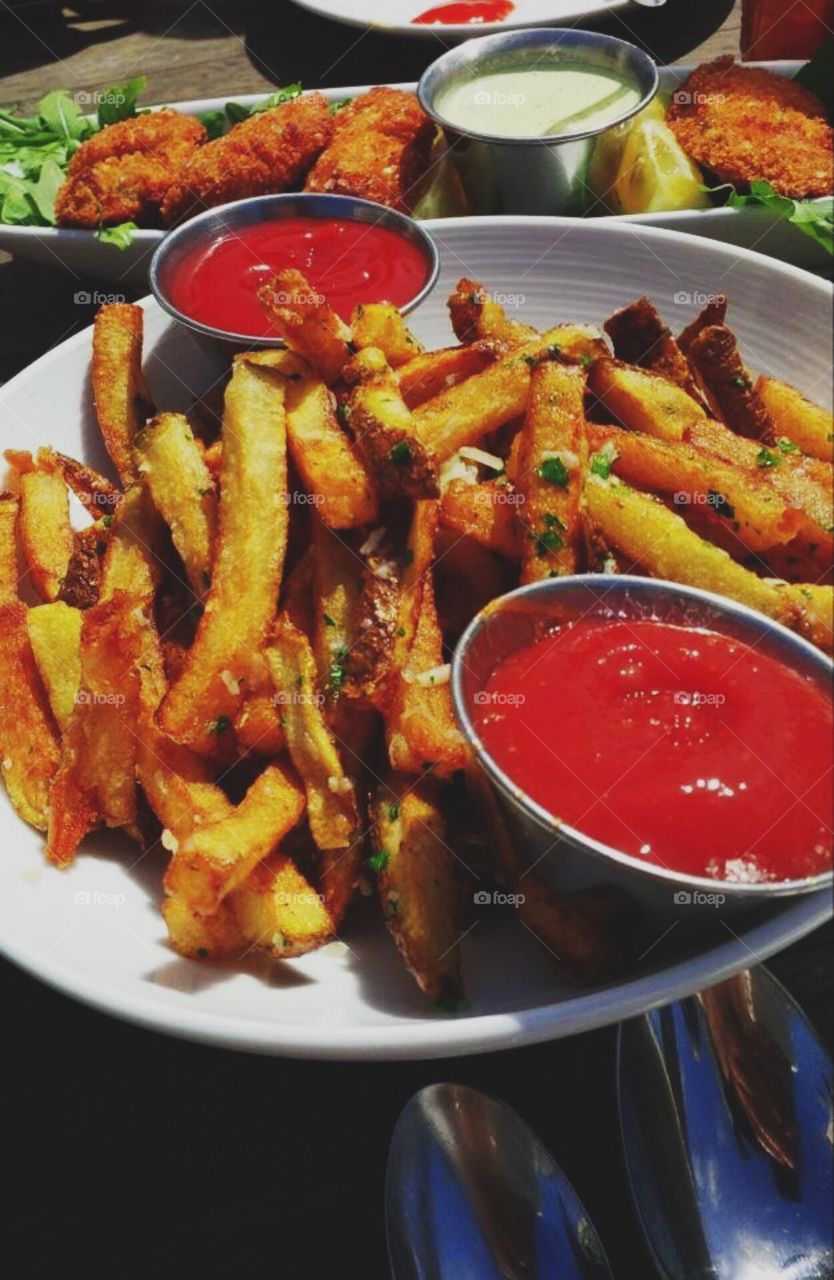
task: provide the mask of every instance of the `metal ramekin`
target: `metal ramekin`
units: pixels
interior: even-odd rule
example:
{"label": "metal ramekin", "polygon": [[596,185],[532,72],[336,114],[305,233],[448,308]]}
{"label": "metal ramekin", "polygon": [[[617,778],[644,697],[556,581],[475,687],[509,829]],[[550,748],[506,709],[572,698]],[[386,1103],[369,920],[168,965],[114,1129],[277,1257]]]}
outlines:
{"label": "metal ramekin", "polygon": [[[530,28],[470,40],[449,50],[428,67],[419,81],[417,92],[422,107],[444,130],[473,214],[574,214],[583,212],[590,200],[584,176],[596,137],[628,119],[647,106],[658,92],[659,74],[654,60],[635,45],[608,35],[563,28]],[[641,94],[638,103],[609,124],[579,133],[511,138],[463,129],[442,115],[435,104],[444,90],[461,81],[485,72],[506,68],[550,65],[568,61],[580,61],[632,78]]]}
{"label": "metal ramekin", "polygon": [[296,193],[257,196],[207,210],[189,219],[167,233],[156,249],[151,260],[149,275],[151,292],[160,306],[176,320],[197,333],[248,349],[285,346],[281,338],[247,335],[205,324],[182,311],[171,301],[169,285],[171,270],[197,247],[253,223],[295,217],[349,220],[386,227],[418,247],[425,259],[427,273],[425,282],[417,294],[400,308],[401,314],[408,314],[426,298],[436,284],[440,267],[439,254],[434,240],[422,226],[406,215],[371,201],[349,196],[312,193]]}
{"label": "metal ramekin", "polygon": [[[537,876],[566,892],[604,884],[625,892],[653,924],[668,920],[703,928],[705,912],[720,915],[773,903],[774,899],[832,888],[832,870],[799,880],[753,883],[739,883],[691,875],[640,860],[585,835],[556,818],[523,791],[484,748],[471,712],[490,674],[502,659],[540,637],[543,622],[553,626],[581,618],[667,620],[712,630],[755,646],[758,654],[769,655],[810,678],[830,697],[833,662],[805,639],[754,610],[712,593],[665,581],[622,575],[587,574],[546,580],[516,590],[489,604],[470,624],[457,645],[452,662],[452,695],[457,719],[476,760],[496,794],[512,834],[521,891],[525,872],[535,867]],[[616,725],[611,728],[611,749],[616,751]],[[554,726],[558,726],[558,709],[554,709]]]}

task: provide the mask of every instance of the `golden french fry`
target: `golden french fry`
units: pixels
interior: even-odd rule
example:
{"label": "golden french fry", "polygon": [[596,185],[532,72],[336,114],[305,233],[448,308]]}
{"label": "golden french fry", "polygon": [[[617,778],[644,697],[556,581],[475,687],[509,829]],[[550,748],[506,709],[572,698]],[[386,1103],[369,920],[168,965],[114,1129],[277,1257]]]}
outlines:
{"label": "golden french fry", "polygon": [[413,416],[416,430],[421,440],[433,450],[439,460],[447,458],[463,446],[473,444],[526,411],[532,366],[560,356],[594,359],[609,352],[607,347],[596,331],[586,326],[556,326],[512,350],[482,372],[444,391],[416,408]]}
{"label": "golden french fry", "polygon": [[290,859],[279,850],[254,867],[247,878],[227,899],[238,926],[248,944],[267,950],[276,958],[288,958],[305,954],[325,944],[334,937],[333,923],[325,905],[323,895],[315,890]]}
{"label": "golden french fry", "polygon": [[371,857],[371,866],[377,870],[377,888],[388,928],[419,988],[435,1001],[449,1008],[458,1007],[463,997],[459,943],[463,930],[460,923],[459,894],[454,858],[447,845],[445,826],[437,792],[427,780],[415,784],[392,776],[389,785],[380,787],[374,806],[376,848]]}
{"label": "golden french fry", "polygon": [[27,612],[24,605],[15,600],[0,604],[0,755],[2,759],[2,776],[12,804],[20,817],[40,830],[46,830],[50,805],[50,788],[59,766],[60,753],[56,729],[33,656],[27,628]]}
{"label": "golden french fry", "polygon": [[57,598],[67,574],[69,563],[73,550],[73,537],[70,525],[68,492],[62,474],[56,470],[35,470],[20,476],[20,509],[18,527],[21,545],[31,581],[43,601],[53,601]]}
{"label": "golden french fry", "polygon": [[521,522],[517,517],[526,500],[525,495],[517,493],[511,485],[497,481],[485,481],[473,484],[462,480],[453,480],[446,489],[441,499],[440,516],[442,527],[467,535],[486,547],[511,560],[521,559]]}
{"label": "golden french fry", "polygon": [[349,420],[359,448],[383,498],[394,499],[406,496],[418,499],[438,496],[437,463],[431,448],[418,437],[413,416],[403,400],[396,382],[389,373],[358,383],[349,400]]}
{"label": "golden french fry", "polygon": [[96,314],[93,337],[92,381],[97,421],[106,446],[124,487],[135,482],[135,475],[132,445],[135,434],[154,411],[142,371],[143,311],[138,305],[115,303],[102,306]]}
{"label": "golden french fry", "polygon": [[441,392],[486,368],[508,349],[507,344],[492,340],[484,340],[461,346],[423,353],[396,369],[402,397],[409,408],[413,409]]}
{"label": "golden french fry", "polygon": [[285,618],[276,625],[272,639],[265,649],[265,658],[274,683],[289,753],[304,783],[307,797],[307,816],[314,841],[319,849],[339,849],[348,847],[357,836],[358,812],[353,784],[345,772],[323,712],[323,696],[318,691],[315,659],[307,637]]}
{"label": "golden french fry", "polygon": [[609,360],[599,360],[589,369],[588,387],[599,399],[603,408],[626,428],[643,432],[666,441],[681,441],[687,438],[687,433],[702,422],[708,421],[702,405],[678,384],[647,370],[621,365]]}
{"label": "golden french fry", "polygon": [[375,486],[358,452],[337,420],[333,396],[322,380],[300,379],[287,385],[287,434],[289,449],[303,483],[313,496],[318,516],[331,528],[352,528],[374,521],[378,513],[378,501]]}
{"label": "golden french fry", "polygon": [[72,717],[81,681],[81,647],[82,613],[77,609],[59,601],[38,606],[29,610],[27,616],[28,633],[35,661],[49,700],[49,704],[59,730],[64,733]]}
{"label": "golden french fry", "polygon": [[527,412],[521,433],[517,465],[516,488],[525,501],[515,509],[523,529],[521,582],[527,583],[549,577],[576,572],[582,541],[582,528],[579,511],[583,474],[588,452],[584,411],[585,376],[582,368],[552,363],[539,366],[532,371]]}
{"label": "golden french fry", "polygon": [[18,601],[19,572],[18,559],[17,527],[19,515],[19,500],[16,494],[5,492],[0,494],[0,605]]}
{"label": "golden french fry", "polygon": [[144,486],[137,483],[127,490],[114,516],[104,557],[99,595],[102,602],[113,598],[116,593],[124,592],[138,599],[151,602],[161,575],[163,564],[159,543],[163,530],[161,521]]}
{"label": "golden french fry", "polygon": [[807,583],[796,584],[778,583],[777,588],[797,606],[799,612],[794,628],[825,652],[831,654],[834,650],[834,588],[830,585],[822,585]]}
{"label": "golden french fry", "polygon": [[752,475],[731,464],[712,458],[686,444],[672,444],[643,434],[589,424],[587,435],[593,452],[614,448],[612,467],[618,475],[636,487],[655,491],[672,498],[681,506],[681,514],[691,504],[708,507],[725,519],[739,541],[754,551],[764,551],[787,544],[798,534],[801,521],[799,509],[787,504],[761,475]]}
{"label": "golden french fry", "polygon": [[466,758],[465,744],[455,721],[449,687],[449,666],[443,662],[443,639],[438,622],[432,577],[429,570],[420,587],[420,600],[415,629],[405,666],[397,672],[395,690],[391,704],[386,713],[386,737],[391,768],[400,773],[418,775],[429,769],[439,777],[447,778],[464,766]]}
{"label": "golden french fry", "polygon": [[611,544],[624,553],[633,566],[634,571],[717,592],[792,626],[796,620],[796,606],[778,591],[774,584],[759,577],[734,561],[726,551],[702,539],[656,498],[636,491],[622,482],[607,480],[592,474],[587,479],[584,490],[584,501],[591,518]]}
{"label": "golden french fry", "polygon": [[519,343],[535,336],[536,330],[528,325],[508,319],[504,309],[479,282],[461,277],[448,300],[451,322],[456,336],[463,344],[485,339],[509,340]]}
{"label": "golden french fry", "polygon": [[70,863],[82,838],[99,823],[135,831],[137,815],[136,780],[140,687],[137,659],[145,652],[141,633],[151,625],[133,598],[122,592],[88,610],[83,614],[80,659],[80,682],[72,717],[61,742],[61,762],[51,793],[46,858],[60,866]]}
{"label": "golden french fry", "polygon": [[315,518],[312,525],[313,577],[315,607],[311,631],[311,640],[316,662],[319,689],[324,693],[328,710],[332,710],[338,699],[345,672],[345,661],[354,641],[358,607],[361,594],[363,561],[337,536]]}
{"label": "golden french fry", "polygon": [[755,392],[770,416],[777,439],[784,437],[799,447],[802,452],[830,463],[834,460],[834,417],[831,412],[809,400],[790,384],[765,376],[760,376],[755,385]]}
{"label": "golden french fry", "polygon": [[252,677],[255,660],[275,612],[284,559],[288,526],[286,445],[283,378],[240,359],[226,393],[218,537],[211,584],[193,644],[180,677],[171,685],[160,710],[161,725],[172,737],[210,754],[217,748],[217,738],[230,727],[242,704],[241,682]]}
{"label": "golden french fry", "polygon": [[350,355],[350,330],[339,318],[321,294],[316,291],[298,270],[290,268],[280,271],[258,291],[258,297],[271,323],[273,334],[284,339],[292,349],[310,364],[329,384],[336,380]]}
{"label": "golden french fry", "polygon": [[389,365],[394,368],[404,365],[424,351],[422,345],[408,329],[398,308],[389,303],[359,304],[352,313],[350,325],[354,347],[360,350],[369,347],[380,349],[384,354]]}
{"label": "golden french fry", "polygon": [[198,959],[221,959],[225,957],[240,958],[251,948],[251,944],[247,941],[228,900],[221,902],[216,912],[211,915],[201,915],[186,899],[173,895],[165,895],[160,908],[168,930],[168,939],[172,949],[184,957]]}
{"label": "golden french fry", "polygon": [[205,462],[203,449],[183,414],[161,413],[137,433],[134,443],[135,470],[147,487],[156,510],[169,527],[174,545],[179,553],[192,588],[198,597],[204,596],[211,584],[211,570],[217,525],[217,497],[213,481]]}
{"label": "golden french fry", "polygon": [[195,827],[187,837],[179,842],[165,877],[165,887],[168,894],[184,898],[201,914],[212,915],[226,896],[243,883],[254,867],[276,849],[282,839],[300,819],[304,809],[304,793],[295,776],[277,762],[273,762],[255,779],[240,804],[219,821]]}

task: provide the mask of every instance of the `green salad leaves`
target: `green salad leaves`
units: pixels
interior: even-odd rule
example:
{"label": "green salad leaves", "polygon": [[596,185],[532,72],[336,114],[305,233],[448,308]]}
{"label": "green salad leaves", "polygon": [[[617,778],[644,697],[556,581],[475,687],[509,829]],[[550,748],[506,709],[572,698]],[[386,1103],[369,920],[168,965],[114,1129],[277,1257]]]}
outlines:
{"label": "green salad leaves", "polygon": [[[146,77],[138,76],[126,83],[111,86],[101,93],[74,96],[60,89],[48,93],[38,102],[35,116],[26,117],[0,108],[0,222],[17,225],[55,226],[54,203],[71,158],[82,142],[103,127],[137,114],[137,97],[146,86]],[[120,226],[100,229],[99,238],[123,247],[129,239],[135,224],[125,223]],[[84,110],[88,102],[97,109],[93,119]]]}

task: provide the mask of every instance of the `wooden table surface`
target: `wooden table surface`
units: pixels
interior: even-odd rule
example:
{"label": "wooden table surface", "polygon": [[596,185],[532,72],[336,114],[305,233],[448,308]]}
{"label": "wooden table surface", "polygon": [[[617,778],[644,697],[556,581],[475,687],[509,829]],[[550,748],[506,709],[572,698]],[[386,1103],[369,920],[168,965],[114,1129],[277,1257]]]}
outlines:
{"label": "wooden table surface", "polygon": [[[434,1080],[455,1079],[491,1091],[517,1107],[547,1142],[575,1184],[602,1234],[620,1280],[649,1280],[653,1274],[630,1211],[617,1141],[613,1083],[613,1030],[512,1053],[420,1064],[321,1065],[257,1058],[183,1043],[121,1024],[73,1003],[5,964],[0,970],[6,1039],[2,1068],[7,1117],[4,1133],[5,1163],[15,1173],[5,1198],[7,1274],[18,1280],[66,1273],[89,1280],[188,1279],[372,1280],[386,1275],[382,1214],[385,1153],[396,1115],[413,1090]],[[148,75],[147,102],[250,92],[300,78],[307,88],[414,79],[439,51],[438,42],[397,40],[319,20],[284,0],[198,3],[6,3],[0,0],[0,101],[29,106],[51,87],[90,91],[137,74]],[[1,381],[93,317],[73,301],[78,281],[58,271],[0,257],[2,316]],[[732,0],[672,0],[662,12],[634,10],[608,21],[606,28],[644,43],[660,61],[692,60],[738,50],[739,12]],[[772,965],[821,1023],[830,989],[825,930],[778,958]]]}

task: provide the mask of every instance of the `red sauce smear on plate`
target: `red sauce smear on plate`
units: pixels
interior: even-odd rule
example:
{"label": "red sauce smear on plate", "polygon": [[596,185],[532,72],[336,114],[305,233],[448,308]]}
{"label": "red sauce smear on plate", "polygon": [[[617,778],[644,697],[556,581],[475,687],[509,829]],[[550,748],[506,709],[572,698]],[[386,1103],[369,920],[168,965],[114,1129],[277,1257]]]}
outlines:
{"label": "red sauce smear on plate", "polygon": [[342,319],[348,320],[356,304],[385,301],[401,306],[412,300],[426,282],[429,267],[418,247],[387,227],[346,220],[296,217],[255,223],[198,247],[177,263],[167,284],[171,301],[182,312],[203,323],[246,336],[267,337],[271,327],[256,294],[280,268],[298,268],[316,292],[323,295]]}
{"label": "red sauce smear on plate", "polygon": [[515,5],[509,0],[458,0],[458,3],[448,3],[431,8],[412,20],[414,25],[441,24],[446,25],[476,23],[498,22],[503,20],[513,12]]}
{"label": "red sauce smear on plate", "polygon": [[690,874],[737,881],[780,881],[822,873],[831,865],[834,751],[832,701],[819,686],[772,657],[721,634],[662,622],[587,620],[559,628],[500,662],[477,699],[475,711],[484,746],[513,782],[548,811],[586,835],[633,856]]}

